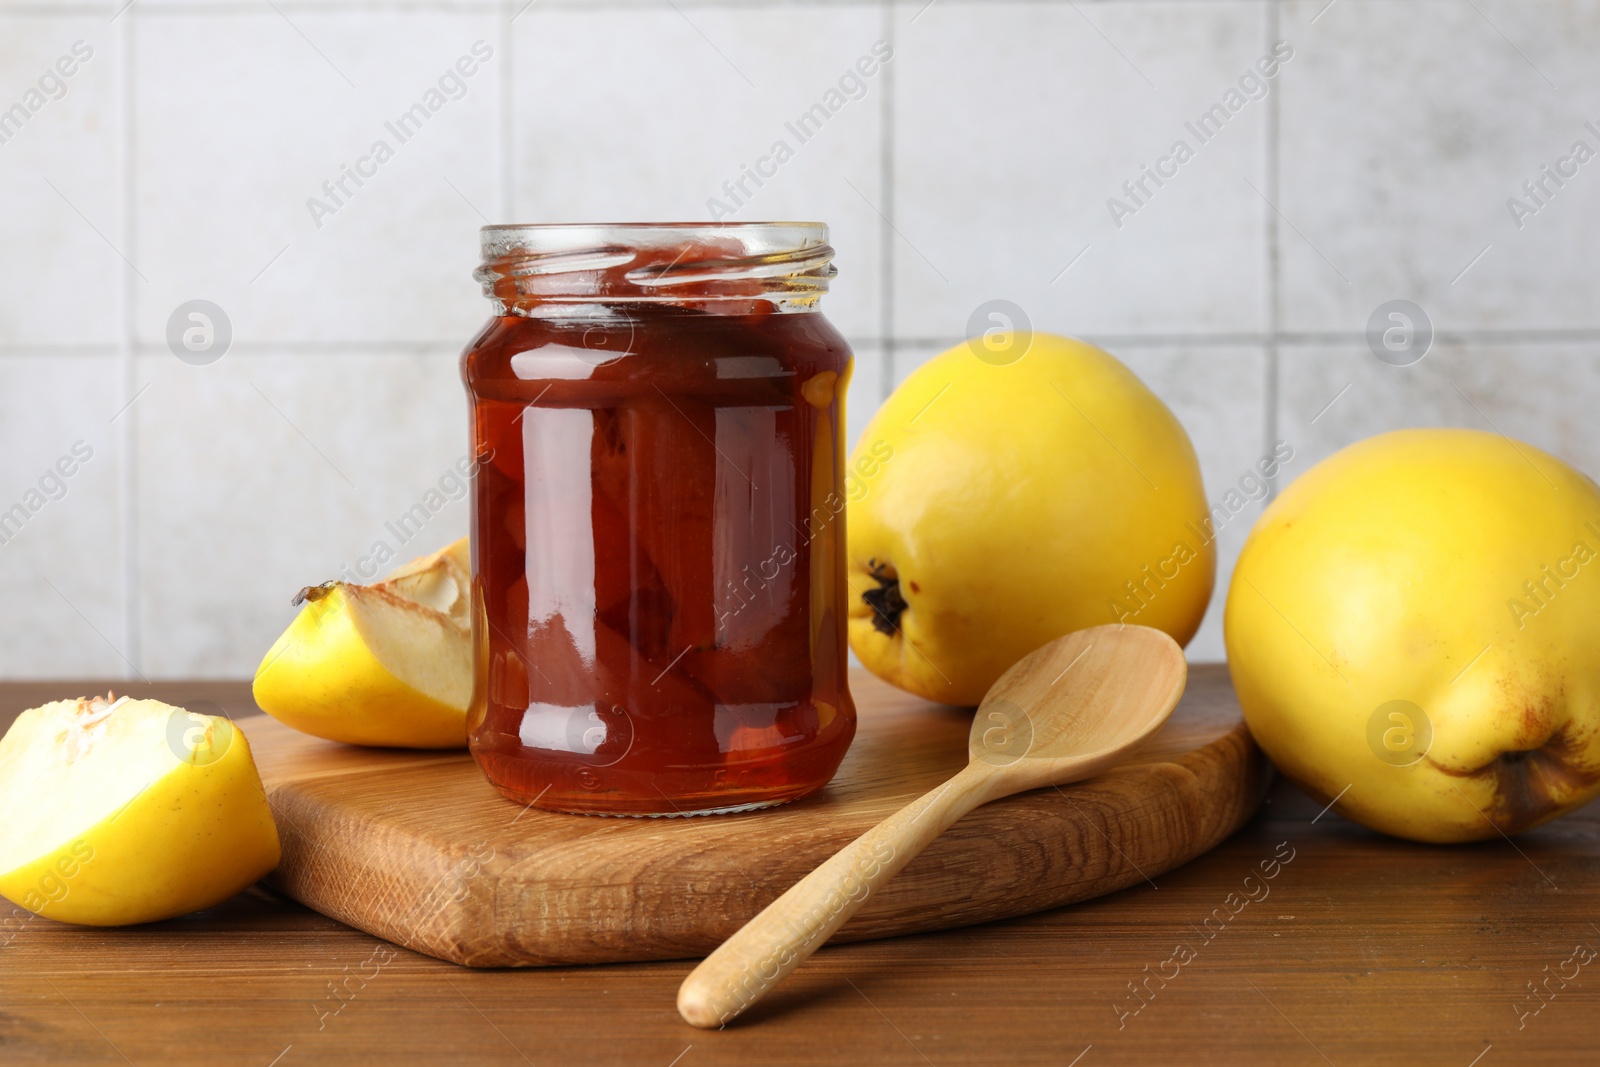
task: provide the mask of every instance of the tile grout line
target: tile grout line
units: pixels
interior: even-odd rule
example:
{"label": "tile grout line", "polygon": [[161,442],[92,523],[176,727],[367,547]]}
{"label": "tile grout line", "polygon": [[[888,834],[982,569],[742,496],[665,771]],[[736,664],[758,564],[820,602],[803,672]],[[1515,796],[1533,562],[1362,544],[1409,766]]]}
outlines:
{"label": "tile grout line", "polygon": [[[1358,353],[1367,351],[1363,333],[1353,331],[1263,332],[1222,332],[1124,334],[1093,331],[1082,331],[1080,338],[1104,346],[1135,348],[1265,346],[1272,342],[1279,351],[1296,348],[1349,348]],[[429,340],[345,338],[325,340],[290,339],[259,341],[237,341],[230,345],[229,355],[249,358],[265,356],[369,357],[458,356],[461,344],[447,337]],[[1490,348],[1498,346],[1556,345],[1589,346],[1600,343],[1600,328],[1575,328],[1484,330],[1470,329],[1436,333],[1435,347]],[[0,342],[0,359],[51,356],[116,357],[122,352],[122,341],[100,343]],[[961,338],[955,334],[902,336],[891,338],[900,349],[943,349],[960,342]],[[887,345],[891,340],[877,333],[846,333],[848,343],[861,347]],[[164,342],[134,341],[134,355],[160,355],[167,351]]]}
{"label": "tile grout line", "polygon": [[[1267,342],[1264,348],[1265,364],[1264,368],[1263,455],[1273,455],[1278,434],[1281,379],[1280,342],[1282,331],[1281,261],[1277,215],[1270,206],[1280,202],[1280,93],[1269,93],[1264,134],[1265,185],[1269,202],[1265,216],[1267,228],[1265,235],[1266,270]],[[1271,54],[1280,29],[1280,6],[1278,0],[1266,0],[1266,51]],[[1277,494],[1276,479],[1267,479],[1268,502]]]}
{"label": "tile grout line", "polygon": [[509,224],[518,221],[514,209],[514,53],[512,20],[514,16],[511,6],[516,0],[500,0],[500,67],[498,72],[500,101],[499,146],[501,154],[499,172],[499,200],[500,222]]}
{"label": "tile grout line", "polygon": [[[119,421],[119,519],[123,601],[123,639],[127,662],[125,677],[132,678],[142,672],[142,615],[138,565],[139,555],[137,482],[138,414],[133,413]],[[136,60],[135,11],[129,11],[117,27],[121,69],[116,89],[121,119],[116,179],[119,187],[119,226],[122,244],[131,260],[137,257],[136,195],[134,165],[136,153],[134,66]],[[135,312],[137,293],[132,265],[124,265],[119,293],[120,329],[118,351],[120,376],[119,411],[136,399],[137,359]]]}
{"label": "tile grout line", "polygon": [[[340,0],[324,3],[313,0],[281,0],[272,6],[265,1],[220,7],[206,0],[144,0],[138,4],[148,16],[163,17],[270,15],[274,6],[291,13],[372,15],[417,13],[472,14],[495,13],[500,0]],[[863,8],[869,10],[882,0],[699,0],[678,0],[680,6],[690,9],[775,10],[790,8],[814,9]],[[9,17],[35,18],[105,17],[105,3],[37,3],[0,3],[0,20]],[[642,11],[658,5],[657,0],[556,0],[541,5],[558,11]],[[1064,4],[1067,0],[1029,0],[1040,5]],[[987,0],[944,0],[951,3],[980,4]],[[1160,0],[1125,0],[1125,2],[1156,2]],[[120,7],[125,0],[117,0],[113,7]],[[526,6],[524,0],[514,6]]]}
{"label": "tile grout line", "polygon": [[[894,387],[897,342],[894,331],[894,287],[895,283],[893,214],[894,210],[895,94],[894,63],[882,64],[883,85],[879,156],[880,180],[880,199],[884,206],[880,227],[880,333],[882,341],[876,354],[879,372],[878,404],[887,401]],[[896,0],[880,0],[881,25],[885,40],[893,47]]]}
{"label": "tile grout line", "polygon": [[[494,13],[500,0],[334,0],[324,3],[317,0],[280,0],[274,5],[290,13],[323,14],[405,14],[412,13],[477,14]],[[212,0],[143,0],[137,5],[150,17],[183,17],[238,14],[261,15],[273,12],[266,0],[220,7]],[[871,8],[882,0],[678,0],[679,6],[689,9],[774,10],[798,8],[806,9]],[[9,17],[105,17],[105,3],[69,2],[54,4],[41,1],[33,3],[0,3],[0,20]],[[581,11],[641,11],[657,5],[657,0],[547,0],[539,5],[554,10]],[[1026,6],[1065,6],[1070,0],[1018,0]],[[990,0],[938,0],[943,5],[980,7]],[[1098,2],[1154,5],[1168,0],[1098,0]],[[1209,0],[1219,6],[1228,0]],[[925,6],[925,0],[917,0],[917,7]]]}

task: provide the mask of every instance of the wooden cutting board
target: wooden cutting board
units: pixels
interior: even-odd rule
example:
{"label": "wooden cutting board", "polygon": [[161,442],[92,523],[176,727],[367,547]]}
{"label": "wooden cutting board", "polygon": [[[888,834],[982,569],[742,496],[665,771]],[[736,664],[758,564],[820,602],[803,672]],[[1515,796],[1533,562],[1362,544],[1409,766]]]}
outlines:
{"label": "wooden cutting board", "polygon": [[[272,883],[314,910],[407,948],[473,967],[534,966],[703,956],[821,861],[875,823],[962,767],[972,712],[934,705],[897,691],[858,669],[851,678],[860,718],[857,737],[835,780],[817,795],[763,812],[682,819],[615,819],[529,811],[497,794],[466,754],[355,748],[308,737],[267,718],[244,722],[282,836],[283,856]],[[1194,668],[1186,695],[1161,733],[1130,763],[1087,783],[1023,794],[979,808],[938,839],[839,931],[834,941],[853,941],[968,925],[1049,909],[1140,883],[1202,854],[1231,834],[1254,812],[1270,780],[1270,768],[1243,725],[1224,667]]]}

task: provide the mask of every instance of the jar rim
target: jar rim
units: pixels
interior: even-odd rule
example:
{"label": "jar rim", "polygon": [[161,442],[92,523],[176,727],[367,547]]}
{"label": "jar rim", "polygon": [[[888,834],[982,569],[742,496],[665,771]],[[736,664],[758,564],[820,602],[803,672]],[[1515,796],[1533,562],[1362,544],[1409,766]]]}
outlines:
{"label": "jar rim", "polygon": [[681,221],[590,222],[491,223],[479,228],[481,232],[495,230],[553,230],[598,229],[613,230],[639,229],[648,230],[673,229],[695,229],[712,231],[734,229],[777,228],[803,228],[821,231],[824,236],[828,228],[826,222],[795,220],[727,221]]}
{"label": "jar rim", "polygon": [[812,306],[836,273],[827,224],[819,222],[743,222],[543,223],[493,224],[479,228],[482,262],[474,274],[500,313],[525,313],[538,305],[555,303],[634,302],[672,303],[762,299],[797,310]]}

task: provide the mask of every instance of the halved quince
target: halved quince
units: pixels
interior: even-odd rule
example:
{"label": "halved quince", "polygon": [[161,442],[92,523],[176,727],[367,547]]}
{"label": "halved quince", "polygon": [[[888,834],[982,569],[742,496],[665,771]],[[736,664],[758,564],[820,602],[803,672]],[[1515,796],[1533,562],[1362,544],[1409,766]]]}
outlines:
{"label": "halved quince", "polygon": [[277,866],[280,841],[245,734],[224,717],[199,715],[153,700],[108,697],[57,701],[22,713],[0,742],[0,894],[42,916],[71,923],[104,926],[157,921],[215,905],[239,892]]}
{"label": "halved quince", "polygon": [[281,722],[312,735],[349,744],[412,748],[463,748],[467,741],[466,715],[473,684],[470,631],[470,557],[466,537],[443,549],[408,563],[373,585],[332,582],[301,591],[302,610],[265,656],[255,675],[253,690],[257,705]]}

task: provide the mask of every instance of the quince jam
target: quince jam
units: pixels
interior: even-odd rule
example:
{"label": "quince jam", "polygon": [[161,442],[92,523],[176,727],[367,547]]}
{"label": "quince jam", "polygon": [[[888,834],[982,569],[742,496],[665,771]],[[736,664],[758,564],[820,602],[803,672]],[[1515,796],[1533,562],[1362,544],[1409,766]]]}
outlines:
{"label": "quince jam", "polygon": [[[740,227],[706,228],[715,239],[699,239],[682,227],[504,227],[485,230],[486,263],[479,273],[499,312],[462,356],[477,466],[472,505],[474,640],[479,670],[469,722],[472,752],[492,784],[516,802],[559,811],[636,815],[674,815],[740,810],[792,801],[825,785],[837,768],[856,730],[846,666],[843,400],[853,361],[847,344],[814,307],[819,251],[752,249]],[[569,248],[597,232],[607,239],[590,248]],[[784,277],[784,255],[796,260],[794,277]]]}

